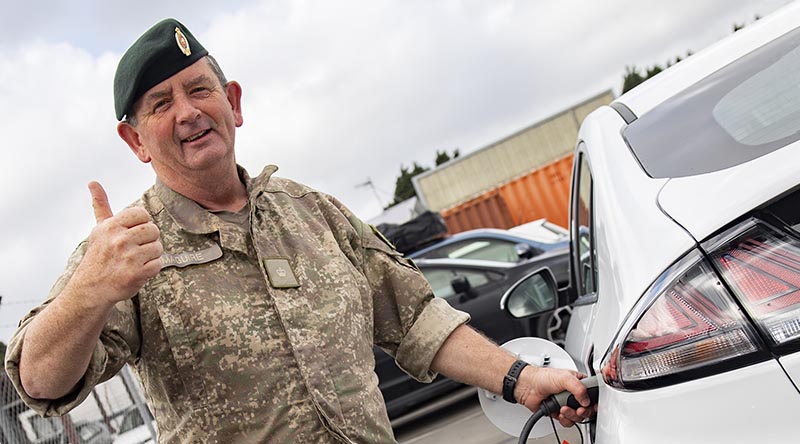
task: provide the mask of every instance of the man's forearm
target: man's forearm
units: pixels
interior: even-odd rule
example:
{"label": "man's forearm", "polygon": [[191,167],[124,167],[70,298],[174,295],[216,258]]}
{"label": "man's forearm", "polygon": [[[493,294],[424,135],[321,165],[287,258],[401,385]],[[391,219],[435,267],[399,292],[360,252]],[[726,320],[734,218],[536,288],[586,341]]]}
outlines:
{"label": "man's forearm", "polygon": [[451,378],[467,384],[483,388],[496,393],[501,393],[503,377],[516,359],[513,355],[502,349],[482,335],[466,325],[461,325],[453,331],[437,353],[431,365],[433,370]]}
{"label": "man's forearm", "polygon": [[86,371],[98,339],[113,306],[86,304],[87,298],[80,294],[75,294],[69,284],[59,296],[54,299],[47,307],[32,320],[26,331],[19,364],[20,380],[27,394],[35,399],[57,399],[69,393],[81,379]]}
{"label": "man's forearm", "polygon": [[146,282],[160,271],[163,247],[160,241],[160,232],[145,208],[131,207],[113,215],[106,192],[98,182],[90,182],[89,187],[92,198],[92,205],[97,224],[88,238],[85,254],[61,293],[28,325],[19,362],[20,379],[27,394],[38,399],[57,399],[71,391],[85,373],[98,339],[115,304],[133,298]]}
{"label": "man's forearm", "polygon": [[[431,366],[433,370],[458,381],[485,389],[497,394],[502,394],[503,379],[517,358],[499,347],[483,336],[466,325],[461,325],[452,332],[435,356]],[[515,400],[531,410],[537,409],[542,401],[551,395],[567,390],[574,394],[582,405],[589,406],[589,398],[586,389],[579,381],[579,377],[584,377],[572,371],[560,369],[526,366],[519,375],[513,393]],[[592,411],[581,406],[577,411],[563,406],[559,418],[560,423],[566,427],[590,415]]]}

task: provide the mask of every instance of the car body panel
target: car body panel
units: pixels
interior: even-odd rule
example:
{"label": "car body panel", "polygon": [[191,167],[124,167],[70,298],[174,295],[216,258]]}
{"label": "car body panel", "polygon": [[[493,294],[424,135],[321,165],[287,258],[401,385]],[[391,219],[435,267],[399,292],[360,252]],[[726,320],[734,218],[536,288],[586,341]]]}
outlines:
{"label": "car body panel", "polygon": [[[753,209],[797,186],[798,182],[798,159],[800,159],[800,141],[793,144],[743,164],[720,171],[689,177],[670,179],[663,189],[659,197],[659,203],[664,211],[696,238],[702,240],[718,230],[726,224]],[[715,217],[697,217],[703,214],[714,214]]]}
{"label": "car body panel", "polygon": [[595,354],[591,333],[591,327],[593,326],[594,312],[597,305],[595,302],[591,304],[573,306],[571,316],[569,327],[567,330],[564,348],[572,358],[576,365],[577,370],[587,375],[592,375],[597,373],[592,362]]}
{"label": "car body panel", "polygon": [[796,388],[800,388],[800,353],[795,353],[790,355],[779,358],[779,361],[790,378]]}
{"label": "car body panel", "polygon": [[[592,168],[595,196],[595,234],[597,241],[598,278],[597,282],[598,298],[603,298],[603,303],[592,309],[591,314],[581,313],[577,316],[591,316],[586,328],[593,332],[589,343],[608,345],[630,309],[657,276],[681,255],[693,247],[696,242],[660,210],[656,204],[658,194],[668,179],[653,179],[645,174],[618,134],[625,122],[611,107],[603,107],[590,114],[584,121],[579,137],[585,145]],[[566,349],[571,353],[579,348],[585,354],[590,347],[574,345],[578,334],[568,331]],[[595,360],[601,358],[606,349],[594,351]],[[573,317],[576,311],[586,312],[584,308],[575,307]],[[648,251],[645,257],[635,252]],[[627,174],[617,174],[623,170]],[[585,356],[579,361],[585,362]]]}
{"label": "car body panel", "polygon": [[[598,414],[598,435],[609,439],[597,443],[637,444],[641,443],[664,444],[706,442],[728,443],[793,442],[797,436],[796,413],[800,407],[800,397],[775,360],[664,388],[637,392],[623,392],[601,384],[600,394],[601,408]],[[603,413],[607,411],[612,411],[611,416]],[[754,379],[760,383],[753,384]]]}

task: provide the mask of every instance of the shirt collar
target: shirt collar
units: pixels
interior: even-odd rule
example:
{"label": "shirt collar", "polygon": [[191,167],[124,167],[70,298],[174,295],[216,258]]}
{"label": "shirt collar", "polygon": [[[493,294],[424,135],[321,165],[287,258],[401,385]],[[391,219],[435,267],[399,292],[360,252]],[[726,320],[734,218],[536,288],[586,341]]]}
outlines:
{"label": "shirt collar", "polygon": [[[196,234],[206,234],[219,231],[219,219],[195,202],[171,189],[157,178],[154,188],[156,195],[163,204],[166,210],[183,230]],[[250,199],[265,190],[271,176],[278,168],[274,165],[269,165],[265,167],[260,175],[252,179],[244,168],[237,164],[237,170],[241,181],[245,184]]]}
{"label": "shirt collar", "polygon": [[[261,192],[265,191],[271,177],[279,168],[275,165],[267,165],[258,176],[247,182],[248,186],[248,192],[251,197],[258,196]],[[242,170],[245,174],[247,174],[241,166],[240,176]]]}

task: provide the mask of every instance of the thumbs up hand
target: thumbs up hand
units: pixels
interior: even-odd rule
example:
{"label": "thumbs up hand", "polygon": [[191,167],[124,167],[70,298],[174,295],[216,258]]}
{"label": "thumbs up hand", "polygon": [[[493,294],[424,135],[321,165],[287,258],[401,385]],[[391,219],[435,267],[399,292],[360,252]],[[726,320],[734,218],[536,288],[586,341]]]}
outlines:
{"label": "thumbs up hand", "polygon": [[150,219],[149,213],[144,208],[127,208],[115,216],[111,210],[106,192],[98,182],[90,182],[89,187],[92,198],[92,204],[97,224],[90,234],[86,253],[73,277],[82,288],[84,294],[92,295],[95,301],[113,304],[133,297],[146,282],[160,271],[161,266],[160,257],[163,251],[159,229]]}

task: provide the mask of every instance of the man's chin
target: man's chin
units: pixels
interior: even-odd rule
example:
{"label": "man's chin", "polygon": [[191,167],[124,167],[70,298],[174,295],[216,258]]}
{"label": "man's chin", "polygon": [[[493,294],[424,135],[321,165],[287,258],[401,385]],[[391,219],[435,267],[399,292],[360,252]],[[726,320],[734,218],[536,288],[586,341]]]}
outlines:
{"label": "man's chin", "polygon": [[212,146],[206,146],[192,150],[184,151],[185,157],[185,164],[191,169],[197,171],[210,170],[218,168],[228,161],[228,157],[232,158],[234,156],[228,156],[227,151],[223,148]]}

